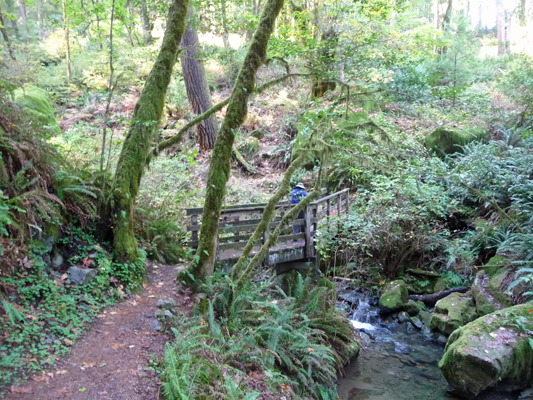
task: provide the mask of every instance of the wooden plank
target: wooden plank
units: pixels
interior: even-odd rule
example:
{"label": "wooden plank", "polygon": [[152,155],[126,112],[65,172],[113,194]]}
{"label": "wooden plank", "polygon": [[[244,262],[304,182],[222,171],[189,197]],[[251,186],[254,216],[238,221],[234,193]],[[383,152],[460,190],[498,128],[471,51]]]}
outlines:
{"label": "wooden plank", "polygon": [[[229,212],[240,211],[252,209],[264,209],[268,203],[249,203],[251,204],[230,205],[223,207],[222,211],[222,215]],[[192,208],[185,208],[187,216],[197,215],[201,215],[203,212],[203,207],[196,207]],[[286,200],[283,200],[276,205],[276,208],[286,206],[290,203]]]}
{"label": "wooden plank", "polygon": [[240,242],[247,242],[251,236],[252,235],[246,234],[248,235],[233,235],[219,238],[220,243]]}

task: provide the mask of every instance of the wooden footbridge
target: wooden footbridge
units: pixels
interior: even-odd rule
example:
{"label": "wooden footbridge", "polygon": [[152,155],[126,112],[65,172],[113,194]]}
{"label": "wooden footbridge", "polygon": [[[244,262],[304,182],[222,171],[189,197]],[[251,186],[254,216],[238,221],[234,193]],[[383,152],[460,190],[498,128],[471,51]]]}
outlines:
{"label": "wooden footbridge", "polygon": [[[307,205],[304,218],[295,220],[278,239],[276,245],[269,249],[268,256],[263,262],[267,265],[273,265],[296,261],[312,260],[317,258],[314,242],[317,227],[322,224],[329,224],[332,218],[345,215],[349,209],[349,188],[329,195]],[[228,206],[223,208],[219,225],[219,232],[217,246],[217,258],[218,262],[225,265],[234,263],[240,256],[246,244],[262,218],[266,203]],[[284,214],[293,207],[287,201],[282,201],[277,205],[274,217],[259,243],[255,245],[250,255],[256,254],[267,239],[270,232],[278,226]],[[188,229],[191,233],[190,247],[194,248],[198,247],[199,232],[201,227],[200,218],[203,208],[187,208],[186,212],[189,219]],[[299,226],[298,233],[293,233],[293,226]]]}

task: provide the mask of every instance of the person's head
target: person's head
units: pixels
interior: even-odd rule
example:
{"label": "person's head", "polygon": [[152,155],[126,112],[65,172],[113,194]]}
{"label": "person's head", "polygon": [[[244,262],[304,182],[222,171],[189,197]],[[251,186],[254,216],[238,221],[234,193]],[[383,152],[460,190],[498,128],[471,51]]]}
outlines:
{"label": "person's head", "polygon": [[297,188],[305,190],[305,187],[303,183],[299,182],[295,187],[296,190]]}

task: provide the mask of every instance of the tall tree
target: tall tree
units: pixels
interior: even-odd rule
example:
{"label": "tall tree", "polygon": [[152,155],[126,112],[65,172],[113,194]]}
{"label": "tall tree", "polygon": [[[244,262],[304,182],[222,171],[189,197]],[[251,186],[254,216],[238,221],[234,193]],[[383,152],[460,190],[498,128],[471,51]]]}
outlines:
{"label": "tall tree", "polygon": [[12,59],[15,60],[14,54],[12,48],[11,42],[8,35],[5,25],[3,12],[0,5],[0,29],[9,54]]}
{"label": "tall tree", "polygon": [[502,55],[510,53],[510,21],[509,14],[505,8],[503,0],[496,0],[497,24],[498,55]]}
{"label": "tall tree", "polygon": [[140,0],[140,12],[142,24],[142,28],[144,43],[145,45],[149,45],[153,43],[152,30],[152,25],[150,21],[150,16],[149,14],[146,0]]}
{"label": "tall tree", "polygon": [[67,81],[70,85],[72,75],[71,70],[71,63],[70,40],[70,32],[68,16],[67,4],[67,0],[62,0],[62,4],[63,20],[65,36],[66,46],[66,57],[67,77]]}
{"label": "tall tree", "polygon": [[17,0],[18,12],[18,24],[27,28],[27,15],[26,4],[24,0]]}
{"label": "tall tree", "polygon": [[[17,21],[16,18],[9,18],[10,20],[11,26],[15,35],[15,36],[18,40],[20,38],[20,34]],[[8,12],[12,15],[14,15],[16,11],[15,8],[15,4],[13,0],[6,0],[7,12]]]}
{"label": "tall tree", "polygon": [[[182,50],[180,54],[182,69],[188,100],[194,114],[202,114],[213,106],[211,95],[207,81],[205,70],[203,62],[199,57],[200,49],[198,35],[196,29],[196,20],[194,11],[191,6],[189,9],[188,24],[184,34],[181,46]],[[210,118],[206,119],[196,126],[197,138],[201,151],[211,150],[214,145],[218,130],[218,123],[215,113]]]}
{"label": "tall tree", "polygon": [[223,122],[213,150],[206,186],[206,195],[202,217],[199,244],[195,257],[186,270],[179,276],[194,288],[208,276],[213,274],[216,258],[216,246],[220,216],[227,183],[230,176],[230,162],[235,136],[235,132],[244,121],[248,110],[248,99],[254,90],[257,70],[265,61],[269,39],[273,32],[276,19],[284,5],[284,0],[268,0],[263,9],[258,26],[252,39],[232,92],[225,117]]}
{"label": "tall tree", "polygon": [[169,10],[166,29],[158,56],[142,90],[134,110],[129,130],[126,136],[118,161],[110,204],[111,215],[113,220],[114,252],[116,258],[121,262],[132,262],[138,259],[138,248],[134,233],[133,208],[142,175],[146,166],[148,156],[158,128],[164,106],[166,94],[179,48],[185,30],[187,11],[190,0],[173,0]]}

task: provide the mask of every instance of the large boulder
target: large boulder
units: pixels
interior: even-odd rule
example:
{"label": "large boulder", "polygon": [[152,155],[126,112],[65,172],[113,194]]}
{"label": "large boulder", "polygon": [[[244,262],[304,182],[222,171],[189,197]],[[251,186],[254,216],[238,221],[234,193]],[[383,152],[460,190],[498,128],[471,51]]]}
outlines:
{"label": "large boulder", "polygon": [[19,105],[25,108],[35,122],[41,124],[49,129],[52,133],[61,133],[61,130],[55,118],[55,112],[47,93],[42,89],[32,85],[26,85],[24,90],[20,89],[15,92],[15,99]]}
{"label": "large boulder", "polygon": [[473,398],[486,389],[496,386],[500,389],[509,391],[523,389],[533,383],[533,350],[531,342],[531,332],[533,328],[533,304],[526,303],[495,312],[482,317],[455,331],[449,338],[446,346],[444,355],[439,364],[441,370],[448,384],[448,390],[464,398]]}
{"label": "large boulder", "polygon": [[477,316],[476,310],[473,299],[470,293],[461,294],[456,292],[438,301],[436,304],[434,312],[429,322],[429,326],[431,330],[435,330],[445,334],[450,335],[454,331],[459,328],[474,320]]}
{"label": "large boulder", "polygon": [[382,313],[385,314],[391,313],[402,309],[409,302],[408,295],[409,297],[407,286],[405,282],[401,280],[397,280],[388,283],[385,287],[382,295],[379,300],[379,305]]}
{"label": "large boulder", "polygon": [[438,127],[430,134],[425,137],[425,144],[428,149],[433,150],[438,156],[444,156],[462,151],[462,146],[463,146],[474,141],[486,140],[489,136],[489,132],[485,129],[481,128],[462,129],[451,127]]}

